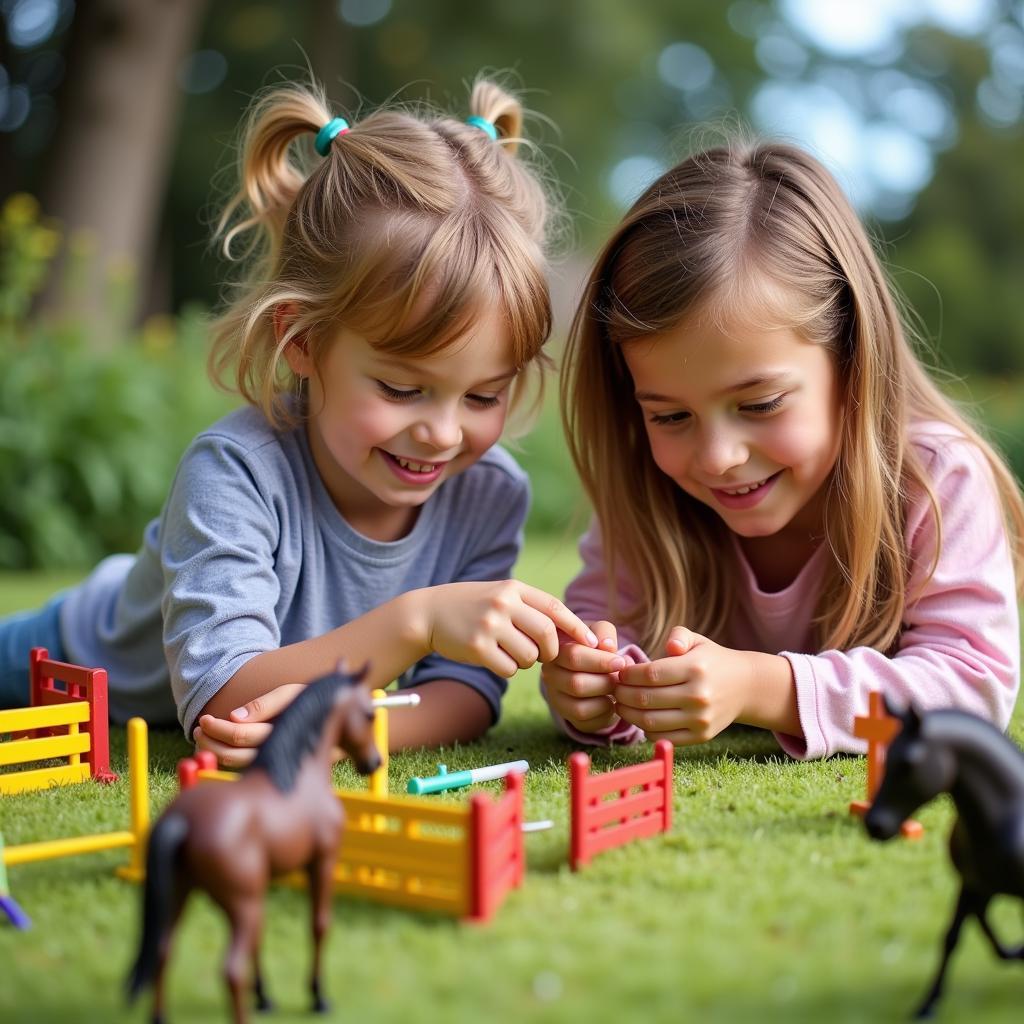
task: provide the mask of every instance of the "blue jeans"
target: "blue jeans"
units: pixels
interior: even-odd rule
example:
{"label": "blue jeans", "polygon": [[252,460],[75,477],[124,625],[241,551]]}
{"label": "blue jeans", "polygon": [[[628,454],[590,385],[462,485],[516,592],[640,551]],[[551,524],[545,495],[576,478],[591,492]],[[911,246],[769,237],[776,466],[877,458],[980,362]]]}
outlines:
{"label": "blue jeans", "polygon": [[57,595],[41,609],[29,612],[21,612],[0,620],[0,708],[25,707],[29,702],[29,652],[32,647],[46,647],[52,660],[66,660],[59,628],[59,613],[65,595]]}

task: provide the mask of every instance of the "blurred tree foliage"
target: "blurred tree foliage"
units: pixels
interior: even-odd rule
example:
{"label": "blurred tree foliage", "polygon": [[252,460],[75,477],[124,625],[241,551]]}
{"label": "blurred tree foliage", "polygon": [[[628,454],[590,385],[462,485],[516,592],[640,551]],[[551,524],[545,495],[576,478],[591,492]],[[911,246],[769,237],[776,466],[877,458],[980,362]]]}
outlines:
{"label": "blurred tree foliage", "polygon": [[24,316],[58,247],[59,233],[54,225],[40,220],[37,202],[28,194],[14,194],[0,209],[0,466],[0,568],[87,567],[109,552],[136,550],[146,523],[159,510],[181,454],[195,433],[235,403],[205,384],[206,340],[201,310],[190,306],[177,317],[155,316],[137,330],[100,350],[80,324],[35,321]]}
{"label": "blurred tree foliage", "polygon": [[[870,85],[891,71],[928,88],[949,107],[952,135],[935,147],[937,170],[914,207],[878,227],[903,286],[941,346],[944,360],[962,371],[1019,372],[1024,366],[1024,321],[1019,312],[1021,193],[1015,181],[1024,138],[1019,111],[1000,127],[981,115],[978,98],[1000,65],[1004,88],[1019,94],[1024,83],[1024,33],[1021,6],[1005,2],[972,5],[988,20],[960,34],[928,26],[901,31],[894,49],[858,55],[825,49],[804,31],[808,5],[800,0],[735,0],[720,4],[679,4],[673,0],[628,4],[607,0],[427,3],[416,0],[221,0],[208,6],[193,52],[178,70],[176,87],[184,92],[157,247],[153,285],[139,290],[149,303],[143,314],[216,301],[224,270],[208,247],[210,222],[232,178],[232,145],[241,114],[253,93],[284,78],[302,77],[309,65],[347,115],[391,98],[428,99],[464,111],[466,84],[480,69],[513,69],[531,107],[555,126],[532,125],[575,214],[576,240],[584,259],[608,232],[622,209],[608,182],[613,169],[636,154],[665,165],[686,151],[699,124],[731,117],[745,120],[766,81],[788,86],[824,84],[845,92],[870,124],[887,117],[890,96]],[[18,89],[32,93],[32,113],[16,131],[5,131],[0,117],[0,191],[33,190],[53,152],[60,113],[47,104],[77,8],[66,0],[11,0],[3,6],[8,32],[0,38],[0,91],[12,110]],[[52,38],[40,31],[14,45],[17,19],[41,25],[48,8],[54,9]],[[674,71],[663,64],[672,43],[688,51]]]}
{"label": "blurred tree foliage", "polygon": [[[138,328],[116,333],[89,331],[81,321],[46,322],[30,314],[62,241],[70,257],[61,285],[82,288],[80,269],[96,256],[87,236],[69,234],[43,217],[31,199],[58,154],[64,104],[56,103],[80,7],[69,0],[3,0],[0,17],[0,196],[10,196],[0,224],[0,490],[0,566],[85,565],[106,551],[135,548],[145,521],[157,511],[188,438],[231,404],[205,382],[203,310],[215,304],[227,269],[209,245],[209,227],[233,183],[236,129],[250,98],[261,89],[314,71],[343,115],[354,117],[389,99],[431,100],[443,108],[465,113],[469,82],[481,70],[509,70],[536,116],[526,130],[546,155],[575,222],[560,303],[563,315],[587,260],[618,219],[629,194],[701,139],[700,125],[752,121],[780,96],[765,87],[807,88],[812,106],[825,91],[841,95],[868,128],[892,121],[895,92],[907,84],[938,98],[942,135],[929,140],[927,185],[867,218],[899,286],[921,317],[922,332],[941,365],[959,375],[986,375],[973,397],[994,396],[984,412],[1019,474],[1024,473],[1024,416],[1019,387],[992,382],[1024,374],[1022,298],[1024,195],[1016,179],[1023,164],[1024,7],[1000,0],[974,5],[988,20],[978,30],[942,31],[926,18],[912,25],[908,7],[893,46],[866,55],[826,48],[799,27],[796,13],[818,10],[811,0],[732,0],[719,4],[680,4],[675,0],[625,4],[610,0],[481,0],[475,4],[390,0],[189,0],[204,12],[199,34],[174,77],[183,102],[167,105],[172,150],[150,283],[110,279],[102,302],[126,310],[139,303]],[[521,443],[520,455],[534,482],[533,528],[570,528],[580,495],[560,435],[552,388],[537,431]],[[882,164],[888,158],[881,147],[865,155]],[[94,0],[113,12],[124,0]],[[116,202],[118,176],[107,175]]]}

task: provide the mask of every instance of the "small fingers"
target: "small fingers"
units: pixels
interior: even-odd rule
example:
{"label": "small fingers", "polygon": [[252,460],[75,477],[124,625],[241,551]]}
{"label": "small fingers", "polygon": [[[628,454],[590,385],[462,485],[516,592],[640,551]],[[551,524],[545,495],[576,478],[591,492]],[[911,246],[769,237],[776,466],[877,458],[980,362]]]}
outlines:
{"label": "small fingers", "polygon": [[594,633],[598,639],[598,645],[601,650],[616,652],[619,646],[617,635],[617,630],[614,624],[606,620],[601,620],[594,623],[592,627]]}
{"label": "small fingers", "polygon": [[546,615],[558,629],[578,643],[590,647],[595,647],[598,641],[597,637],[587,624],[558,599],[544,591],[526,584],[521,584],[521,595],[523,602]]}
{"label": "small fingers", "polygon": [[272,719],[282,712],[305,688],[305,684],[295,683],[278,686],[244,705],[232,711],[230,716],[232,721],[241,722],[266,722]]}
{"label": "small fingers", "polygon": [[685,711],[679,708],[646,710],[631,707],[617,702],[615,706],[619,717],[643,730],[649,740],[667,739],[674,743],[704,743],[718,735],[720,728],[713,725],[711,717],[705,709],[697,712]]}
{"label": "small fingers", "polygon": [[258,748],[236,747],[225,744],[209,736],[201,727],[197,726],[193,731],[193,739],[198,749],[210,751],[216,756],[219,765],[228,768],[242,768],[248,766],[255,758]]}
{"label": "small fingers", "polygon": [[571,671],[608,674],[624,669],[628,663],[626,659],[613,652],[588,647],[574,643],[563,643],[560,648],[555,662],[563,668]]}
{"label": "small fingers", "polygon": [[549,690],[554,690],[568,697],[576,699],[612,695],[615,688],[615,678],[605,673],[585,673],[564,671],[560,669],[553,671],[545,670],[544,679]]}
{"label": "small fingers", "polygon": [[205,736],[225,746],[242,748],[259,746],[269,735],[272,730],[272,725],[264,722],[241,723],[219,718],[209,714],[200,715],[198,726]]}
{"label": "small fingers", "polygon": [[691,674],[691,667],[687,659],[681,656],[663,658],[654,661],[627,666],[619,672],[619,682],[631,686],[671,686],[687,682]]}
{"label": "small fingers", "polygon": [[618,703],[640,710],[680,709],[692,713],[700,713],[709,703],[703,692],[689,684],[659,685],[631,685],[622,681],[624,673],[619,673],[619,682],[614,689],[613,696]]}
{"label": "small fingers", "polygon": [[676,656],[685,654],[695,646],[698,641],[703,639],[700,635],[683,626],[675,626],[671,630],[665,646],[666,654]]}

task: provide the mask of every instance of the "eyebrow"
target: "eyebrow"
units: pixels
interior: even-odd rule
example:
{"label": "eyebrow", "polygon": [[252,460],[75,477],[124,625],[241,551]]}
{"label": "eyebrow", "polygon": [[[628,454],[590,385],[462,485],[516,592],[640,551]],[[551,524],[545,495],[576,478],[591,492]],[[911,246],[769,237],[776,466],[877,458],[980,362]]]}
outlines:
{"label": "eyebrow", "polygon": [[[721,389],[714,397],[720,397],[730,394],[745,391],[755,387],[780,384],[790,380],[790,374],[783,372],[771,374],[760,374]],[[635,397],[637,401],[672,403],[678,401],[678,398],[649,391],[635,391]]]}
{"label": "eyebrow", "polygon": [[[435,380],[438,376],[419,364],[398,358],[387,356],[377,356],[379,361],[414,375],[418,375]],[[518,371],[511,369],[506,372],[475,383],[474,387],[496,384],[516,377]]]}

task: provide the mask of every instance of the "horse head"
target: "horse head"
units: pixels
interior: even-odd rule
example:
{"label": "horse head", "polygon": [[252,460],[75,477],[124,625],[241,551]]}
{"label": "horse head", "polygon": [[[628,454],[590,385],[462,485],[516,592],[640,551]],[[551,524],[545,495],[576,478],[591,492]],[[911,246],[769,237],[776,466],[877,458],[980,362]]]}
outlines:
{"label": "horse head", "polygon": [[358,771],[364,775],[372,774],[383,762],[374,737],[374,723],[376,715],[370,692],[365,685],[359,685],[365,674],[365,669],[356,675],[341,673],[348,683],[339,689],[336,699],[336,706],[339,716],[339,725],[336,743],[351,757]]}
{"label": "horse head", "polygon": [[921,716],[911,704],[904,708],[894,705],[886,696],[884,701],[887,713],[902,724],[886,753],[884,778],[865,817],[865,827],[872,838],[882,840],[891,838],[898,833],[903,822],[920,807],[939,794],[949,790],[954,780],[956,768],[955,760],[947,748],[930,737]]}

